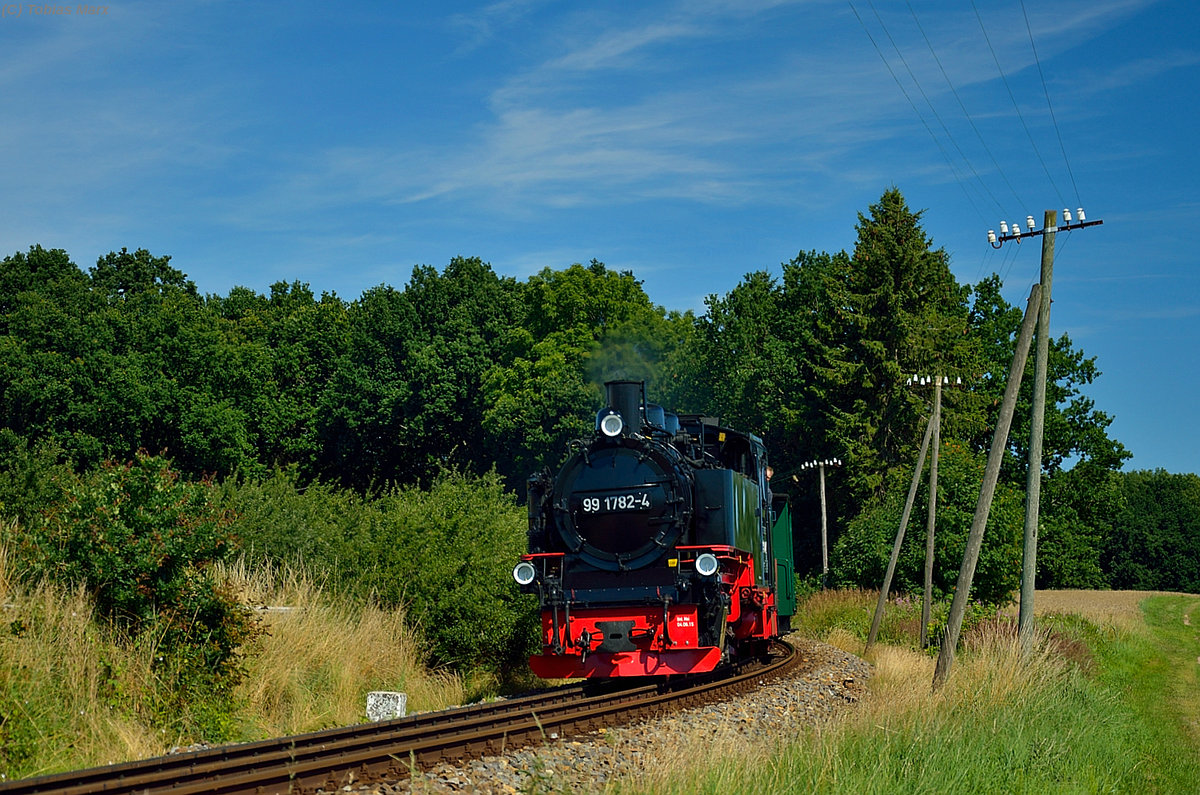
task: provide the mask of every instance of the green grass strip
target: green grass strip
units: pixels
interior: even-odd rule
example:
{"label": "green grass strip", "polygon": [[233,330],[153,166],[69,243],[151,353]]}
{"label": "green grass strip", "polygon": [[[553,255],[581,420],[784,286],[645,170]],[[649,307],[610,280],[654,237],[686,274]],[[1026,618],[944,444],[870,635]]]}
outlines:
{"label": "green grass strip", "polygon": [[[1145,601],[1146,628],[1130,631],[1099,627],[1075,616],[1055,617],[1043,622],[1063,635],[1083,641],[1092,651],[1095,663],[1085,669],[1048,658],[1025,673],[1015,687],[998,662],[995,671],[960,680],[946,698],[896,712],[860,705],[861,714],[850,716],[836,728],[804,732],[762,763],[748,767],[728,755],[683,775],[666,789],[681,792],[744,793],[843,792],[866,793],[1161,793],[1200,792],[1200,597],[1160,596]],[[1197,613],[1197,622],[1184,623],[1188,610]]]}
{"label": "green grass strip", "polygon": [[1142,604],[1147,630],[1145,634],[1136,633],[1119,641],[1098,643],[1094,647],[1101,662],[1099,681],[1120,695],[1122,704],[1131,711],[1141,731],[1138,749],[1144,760],[1143,776],[1150,792],[1200,792],[1200,732],[1196,729],[1200,715],[1200,628],[1183,621],[1191,612],[1200,615],[1200,598],[1180,595],[1163,595],[1148,598]]}

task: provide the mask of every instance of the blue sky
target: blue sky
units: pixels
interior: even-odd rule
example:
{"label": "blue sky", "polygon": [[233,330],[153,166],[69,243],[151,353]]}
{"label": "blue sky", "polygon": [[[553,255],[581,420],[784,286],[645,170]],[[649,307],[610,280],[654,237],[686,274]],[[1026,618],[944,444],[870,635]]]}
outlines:
{"label": "blue sky", "polygon": [[1055,3],[729,0],[564,3],[520,0],[485,3],[262,3],[191,0],[112,3],[106,6],[0,3],[0,253],[10,254],[36,244],[65,249],[82,268],[121,246],[166,254],[208,294],[296,279],[349,300],[381,282],[402,287],[416,263],[442,267],[455,255],[479,256],[514,278],[593,259],[635,272],[654,301],[671,309],[702,309],[705,295],[729,291],[748,271],[779,268],[800,250],[850,250],[858,215],[893,185],[902,191],[963,283],[998,271],[1010,301],[1022,305],[1039,271],[1040,243],[988,247],[985,232],[1007,221],[1080,206],[1105,225],[1058,235],[1052,332],[1067,332],[1104,373],[1087,393],[1115,419],[1111,432],[1136,454],[1127,467],[1200,472],[1195,397],[1200,391],[1197,158],[1200,6],[1181,0],[1059,0]]}

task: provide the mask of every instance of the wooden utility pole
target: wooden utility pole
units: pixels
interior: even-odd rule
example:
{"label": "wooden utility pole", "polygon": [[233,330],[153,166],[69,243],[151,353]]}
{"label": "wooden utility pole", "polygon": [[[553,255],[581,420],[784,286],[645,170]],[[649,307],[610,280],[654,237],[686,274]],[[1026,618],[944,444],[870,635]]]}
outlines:
{"label": "wooden utility pole", "polygon": [[1028,650],[1032,638],[1042,462],[1042,454],[1048,360],[1049,330],[1055,237],[1057,218],[1056,210],[1046,210],[1044,217],[1040,281],[1041,291],[1041,303],[1038,320],[1030,443],[1028,458],[1025,519],[1024,524],[1023,558],[1018,627],[1018,635],[1023,646]]}
{"label": "wooden utility pole", "polygon": [[1020,331],[986,465],[981,489],[967,543],[933,679],[933,690],[939,689],[950,673],[974,574],[1007,440],[1018,392],[1041,302],[1041,285],[1033,285]]}
{"label": "wooden utility pole", "polygon": [[866,644],[864,654],[869,651],[876,639],[896,566],[919,482],[926,454],[934,427],[934,423],[931,419],[927,424],[909,491],[895,539],[893,548],[882,586]]}
{"label": "wooden utility pole", "polygon": [[[801,465],[799,469],[819,468],[819,487],[821,510],[821,539],[822,561],[822,589],[828,586],[828,545],[827,512],[825,478],[825,466],[839,466],[843,463],[841,459],[829,459],[809,461]],[[792,479],[798,483],[798,477],[793,474]]]}
{"label": "wooden utility pole", "polygon": [[994,230],[988,230],[988,242],[994,248],[1000,249],[1004,243],[1038,235],[1043,237],[1040,283],[1042,293],[1037,332],[1038,344],[1035,362],[1035,379],[1027,478],[1027,493],[1018,633],[1024,647],[1028,648],[1032,637],[1038,524],[1039,516],[1045,398],[1048,363],[1049,324],[1055,236],[1058,231],[1072,231],[1102,224],[1102,220],[1087,221],[1082,207],[1078,209],[1074,223],[1068,208],[1063,210],[1063,226],[1057,226],[1057,211],[1045,210],[1043,229],[1036,231],[1033,216],[1026,217],[1028,232],[1023,232],[1016,221],[1010,229],[1005,221],[1000,222],[1001,235],[997,236]]}
{"label": "wooden utility pole", "polygon": [[925,568],[924,573],[924,588],[922,608],[921,639],[922,648],[928,647],[928,635],[931,616],[932,584],[935,543],[935,532],[938,486],[938,467],[939,455],[942,376],[938,375],[935,380],[935,395],[933,415],[931,421],[933,426],[932,449],[929,478]]}
{"label": "wooden utility pole", "polygon": [[822,560],[822,588],[828,588],[828,542],[827,519],[827,507],[825,481],[825,465],[822,461],[819,466],[819,488],[821,508],[821,538]]}

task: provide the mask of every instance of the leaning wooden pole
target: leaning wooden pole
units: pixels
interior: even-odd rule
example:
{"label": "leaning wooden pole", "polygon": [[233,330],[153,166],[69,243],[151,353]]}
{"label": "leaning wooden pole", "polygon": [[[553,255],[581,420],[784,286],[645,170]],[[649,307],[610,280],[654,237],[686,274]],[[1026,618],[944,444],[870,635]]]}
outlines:
{"label": "leaning wooden pole", "polygon": [[933,690],[939,689],[950,673],[974,574],[995,489],[1029,349],[1040,306],[1041,285],[1033,285],[1020,331],[986,465],[982,485],[966,547],[945,632],[943,636],[933,681]]}
{"label": "leaning wooden pole", "polygon": [[914,501],[934,425],[931,419],[927,424],[910,488],[895,539],[893,548],[864,651],[864,654],[869,651],[876,639],[900,552]]}

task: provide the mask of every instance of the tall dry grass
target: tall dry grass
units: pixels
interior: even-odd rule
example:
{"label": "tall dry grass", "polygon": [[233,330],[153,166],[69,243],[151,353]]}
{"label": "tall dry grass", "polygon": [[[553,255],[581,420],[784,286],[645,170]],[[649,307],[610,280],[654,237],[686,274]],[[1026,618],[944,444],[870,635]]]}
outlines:
{"label": "tall dry grass", "polygon": [[27,587],[16,580],[5,548],[0,544],[0,601],[3,605],[0,642],[0,775],[11,778],[162,754],[177,738],[150,727],[139,710],[153,688],[153,647],[136,645],[93,622],[93,603],[81,589],[69,591],[46,583]]}
{"label": "tall dry grass", "polygon": [[[0,779],[31,776],[153,756],[206,738],[180,735],[167,716],[149,714],[159,684],[154,674],[156,650],[153,637],[127,638],[94,618],[94,604],[82,589],[69,590],[54,583],[27,584],[18,580],[6,548],[0,549]],[[365,697],[370,690],[407,691],[409,710],[427,710],[464,702],[464,682],[451,674],[425,670],[414,633],[406,627],[402,612],[352,604],[324,592],[299,570],[251,570],[239,562],[213,572],[239,592],[246,603],[255,607],[286,605],[291,610],[261,613],[265,631],[246,652],[246,677],[239,686],[233,722],[242,740],[297,733],[365,721]]]}
{"label": "tall dry grass", "polygon": [[260,609],[273,606],[281,609],[262,610],[262,620],[266,633],[248,652],[247,677],[239,689],[242,704],[240,719],[258,735],[279,736],[365,721],[365,694],[373,690],[393,690],[407,693],[409,711],[420,711],[462,703],[466,689],[461,679],[452,673],[426,670],[417,638],[406,625],[403,612],[339,600],[316,585],[312,577],[297,568],[248,567],[244,561],[217,568],[215,573],[235,589],[243,601]]}
{"label": "tall dry grass", "polygon": [[[819,639],[833,629],[840,629],[859,638],[858,648],[847,650],[857,654],[862,652],[871,625],[879,594],[878,590],[848,589],[831,589],[817,592],[806,599],[792,620],[793,629],[807,637]],[[889,600],[879,628],[878,642],[899,645],[921,645],[922,637],[920,599],[899,595]],[[945,619],[949,607],[943,603],[935,603],[932,607],[931,624],[935,626]]]}

